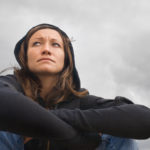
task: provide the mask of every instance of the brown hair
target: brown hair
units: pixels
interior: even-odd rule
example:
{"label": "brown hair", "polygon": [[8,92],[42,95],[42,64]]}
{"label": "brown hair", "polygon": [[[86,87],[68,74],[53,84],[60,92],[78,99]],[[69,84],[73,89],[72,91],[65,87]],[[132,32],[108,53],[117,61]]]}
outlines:
{"label": "brown hair", "polygon": [[21,68],[15,68],[15,70],[14,71],[17,78],[20,82],[24,90],[25,94],[34,100],[37,100],[37,97],[40,95],[37,93],[40,93],[42,88],[40,81],[35,74],[32,73],[29,69],[27,65],[27,53],[28,43],[32,35],[37,31],[42,29],[49,28],[57,31],[60,35],[62,39],[64,44],[65,58],[64,66],[63,70],[59,73],[59,79],[58,81],[51,91],[51,92],[46,95],[44,99],[45,103],[47,108],[51,108],[57,103],[64,100],[69,97],[70,98],[73,96],[80,97],[84,96],[88,94],[88,92],[89,91],[85,90],[80,91],[79,88],[77,91],[76,85],[73,81],[73,71],[74,67],[73,63],[74,59],[71,53],[70,46],[71,42],[70,40],[64,32],[58,28],[54,26],[46,25],[39,25],[29,30],[29,31],[25,37],[25,38],[21,44],[19,52],[19,60]]}

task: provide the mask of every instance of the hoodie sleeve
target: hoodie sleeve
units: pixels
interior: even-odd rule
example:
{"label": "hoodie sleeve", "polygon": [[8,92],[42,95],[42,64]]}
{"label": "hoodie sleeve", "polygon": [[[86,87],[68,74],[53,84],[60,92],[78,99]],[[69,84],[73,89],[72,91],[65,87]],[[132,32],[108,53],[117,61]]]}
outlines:
{"label": "hoodie sleeve", "polygon": [[130,100],[124,97],[118,96],[114,98],[116,99],[106,99],[92,95],[88,95],[80,99],[80,109],[84,110],[93,108],[95,109],[99,109],[106,108],[114,106],[118,106],[126,104],[132,104],[134,103]]}
{"label": "hoodie sleeve", "polygon": [[42,107],[40,105],[24,95],[16,89],[16,86],[14,86],[9,82],[5,80],[1,81],[0,82],[0,130],[12,132],[26,136],[41,138],[45,138],[55,142],[56,143],[62,148],[68,150],[72,149],[73,150],[79,149],[77,150],[93,150],[99,145],[100,141],[100,137],[97,135],[95,136],[88,134],[88,136],[82,133],[80,133],[76,130],[70,125],[56,116],[56,115]]}
{"label": "hoodie sleeve", "polygon": [[65,109],[55,110],[52,112],[68,123],[74,127],[82,131],[99,132],[112,135],[115,136],[138,139],[145,139],[150,137],[150,110],[149,108],[142,105],[128,104],[124,104],[124,105],[108,107],[108,108],[97,109],[79,110],[81,109],[69,110]]}
{"label": "hoodie sleeve", "polygon": [[0,81],[0,130],[13,132],[27,136],[38,137],[48,138],[51,139],[62,140],[69,139],[73,137],[77,134],[75,130],[69,125],[47,110],[40,106],[40,105],[16,90],[11,84],[6,84],[8,83],[4,81]]}

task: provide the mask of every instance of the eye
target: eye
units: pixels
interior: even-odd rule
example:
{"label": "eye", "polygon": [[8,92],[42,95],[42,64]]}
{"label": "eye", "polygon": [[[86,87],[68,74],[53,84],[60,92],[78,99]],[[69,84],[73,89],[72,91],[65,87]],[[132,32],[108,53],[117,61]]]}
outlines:
{"label": "eye", "polygon": [[32,45],[35,46],[39,46],[41,43],[37,41],[35,43],[34,41]]}
{"label": "eye", "polygon": [[51,44],[55,47],[61,47],[59,43],[53,43]]}

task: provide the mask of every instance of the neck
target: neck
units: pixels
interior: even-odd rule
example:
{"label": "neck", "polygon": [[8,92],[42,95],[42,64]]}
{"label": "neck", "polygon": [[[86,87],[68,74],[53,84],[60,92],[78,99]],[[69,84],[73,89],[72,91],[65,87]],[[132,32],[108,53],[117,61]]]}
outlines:
{"label": "neck", "polygon": [[54,86],[55,86],[58,79],[58,76],[56,75],[52,75],[54,76],[38,76],[41,82],[42,88],[40,95],[43,99],[47,94],[48,93],[52,90]]}

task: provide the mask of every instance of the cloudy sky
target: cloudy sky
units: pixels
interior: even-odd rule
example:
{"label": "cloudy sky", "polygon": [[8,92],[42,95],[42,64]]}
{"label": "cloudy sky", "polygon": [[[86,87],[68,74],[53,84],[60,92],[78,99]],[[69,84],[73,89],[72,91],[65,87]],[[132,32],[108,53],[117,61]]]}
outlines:
{"label": "cloudy sky", "polygon": [[[73,0],[20,0],[1,0],[0,3],[0,69],[1,70],[7,67],[17,65],[13,55],[13,50],[16,43],[32,26],[42,23],[50,23],[58,26],[66,32],[73,41],[73,45],[75,50],[76,62],[82,83],[82,87],[87,88],[91,94],[97,95],[106,98],[113,98],[117,95],[125,96],[131,99],[136,103],[143,104],[150,107],[150,79],[149,81],[150,73],[150,66],[149,62],[150,58],[150,0]],[[141,150],[148,150],[150,146],[150,140],[143,141],[139,141]]]}

